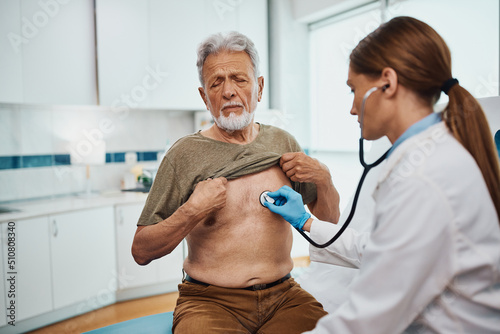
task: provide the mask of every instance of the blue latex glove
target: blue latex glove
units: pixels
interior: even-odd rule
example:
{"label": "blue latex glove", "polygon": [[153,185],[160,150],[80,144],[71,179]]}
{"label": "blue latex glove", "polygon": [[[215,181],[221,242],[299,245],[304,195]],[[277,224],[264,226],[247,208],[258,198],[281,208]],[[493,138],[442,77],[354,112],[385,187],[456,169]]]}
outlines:
{"label": "blue latex glove", "polygon": [[286,185],[276,191],[267,193],[267,195],[274,199],[276,203],[265,202],[264,205],[271,211],[280,215],[293,226],[301,231],[306,221],[312,216],[305,210],[301,195]]}

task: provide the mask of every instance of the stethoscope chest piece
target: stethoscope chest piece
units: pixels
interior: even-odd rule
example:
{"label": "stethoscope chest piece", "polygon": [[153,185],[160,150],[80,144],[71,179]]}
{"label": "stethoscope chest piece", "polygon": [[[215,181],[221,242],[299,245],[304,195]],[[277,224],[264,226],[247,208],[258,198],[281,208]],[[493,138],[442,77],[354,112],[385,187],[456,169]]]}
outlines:
{"label": "stethoscope chest piece", "polygon": [[270,191],[269,191],[265,190],[267,191],[262,192],[259,197],[260,204],[264,207],[266,207],[264,203],[267,202],[273,203],[275,202],[274,199],[267,195]]}

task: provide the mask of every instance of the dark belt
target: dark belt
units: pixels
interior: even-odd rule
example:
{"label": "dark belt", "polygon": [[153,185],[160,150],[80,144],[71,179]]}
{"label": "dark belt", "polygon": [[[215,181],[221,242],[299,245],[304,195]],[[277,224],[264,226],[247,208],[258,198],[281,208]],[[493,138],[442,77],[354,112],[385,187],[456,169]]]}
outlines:
{"label": "dark belt", "polygon": [[[265,284],[258,284],[243,288],[242,289],[254,291],[267,289],[282,283],[292,277],[291,276],[290,273],[285,276],[273,282]],[[184,280],[193,283],[206,286],[210,286],[210,284],[197,280],[193,278],[186,274]]]}

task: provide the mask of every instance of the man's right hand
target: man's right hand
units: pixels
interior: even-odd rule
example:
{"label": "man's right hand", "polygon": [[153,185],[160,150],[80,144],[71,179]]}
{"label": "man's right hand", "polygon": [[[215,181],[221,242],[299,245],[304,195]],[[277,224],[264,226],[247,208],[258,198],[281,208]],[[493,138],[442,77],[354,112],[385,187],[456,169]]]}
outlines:
{"label": "man's right hand", "polygon": [[226,189],[227,179],[223,177],[212,179],[210,178],[204,181],[199,182],[196,186],[188,201],[188,202],[193,210],[205,216],[209,215],[219,210],[225,206],[226,202]]}
{"label": "man's right hand", "polygon": [[142,226],[138,226],[132,247],[132,253],[136,262],[141,265],[145,265],[156,259],[166,255],[173,251],[186,235],[198,224],[204,221],[217,211],[224,207],[226,203],[226,188],[227,180],[223,177],[213,179],[209,179],[199,182],[188,200],[168,218],[157,224]]}

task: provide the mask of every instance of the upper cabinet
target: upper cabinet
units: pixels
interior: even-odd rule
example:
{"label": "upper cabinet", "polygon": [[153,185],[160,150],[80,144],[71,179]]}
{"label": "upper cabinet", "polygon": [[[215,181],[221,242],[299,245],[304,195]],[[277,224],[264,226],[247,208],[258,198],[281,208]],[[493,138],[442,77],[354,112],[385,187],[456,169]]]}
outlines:
{"label": "upper cabinet", "polygon": [[92,1],[79,1],[57,0],[46,1],[30,0],[20,1],[0,1],[0,71],[0,102],[43,104],[60,104],[93,105],[97,103],[93,7]]}
{"label": "upper cabinet", "polygon": [[[267,0],[96,0],[94,16],[94,1],[44,0],[0,1],[0,57],[0,102],[63,105],[99,105],[125,108],[155,108],[177,110],[204,110],[205,106],[198,92],[199,83],[196,65],[196,53],[199,43],[211,33],[235,30],[244,33],[254,41],[260,56],[261,75],[268,78],[268,51]],[[265,84],[263,99],[258,108],[268,108],[268,90]]]}
{"label": "upper cabinet", "polygon": [[[267,78],[268,71],[267,18],[267,0],[187,0],[183,1],[171,0],[97,0],[97,36],[100,103],[107,106],[132,108],[139,107],[181,110],[204,110],[205,106],[198,92],[199,83],[196,65],[196,53],[199,43],[210,34],[234,30],[244,33],[254,41],[259,52],[261,63],[261,74]],[[267,85],[260,107],[268,108]]]}

